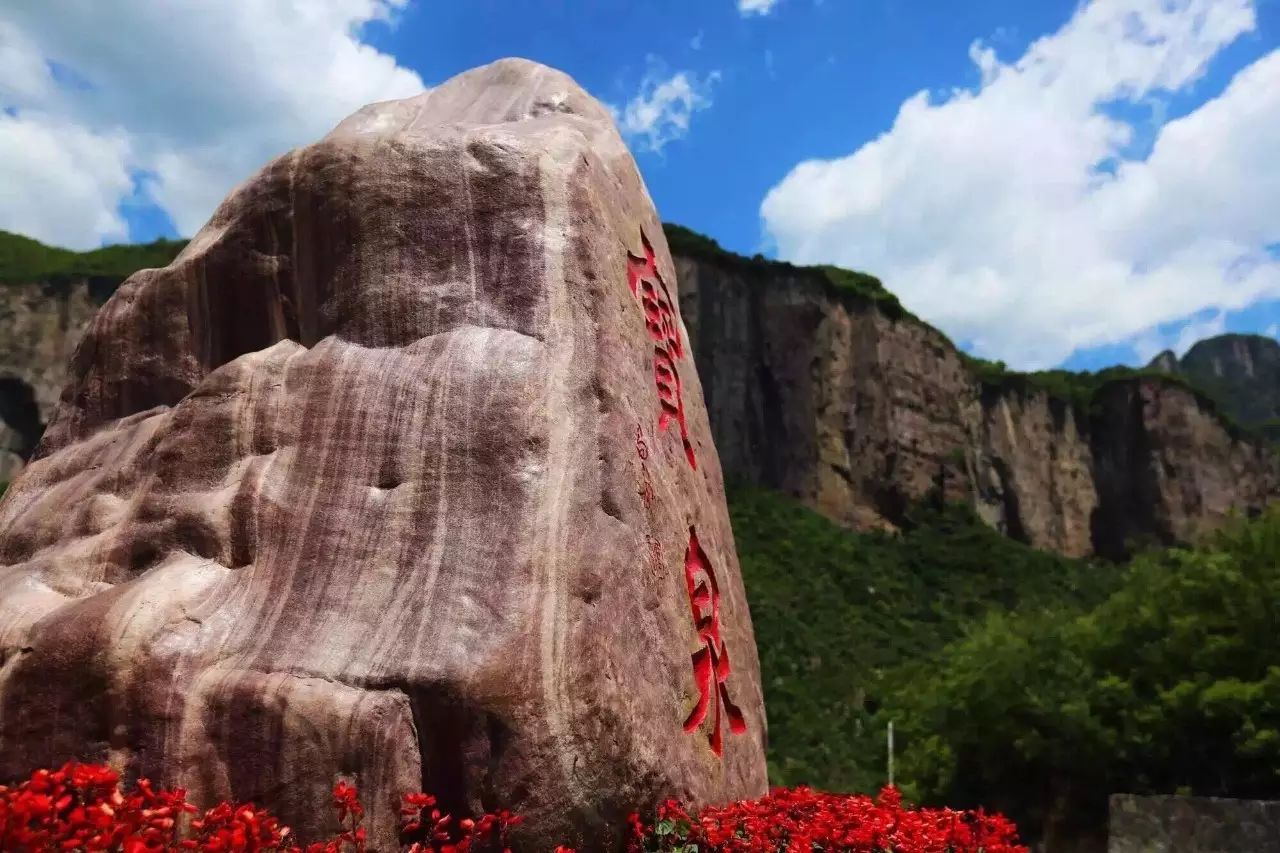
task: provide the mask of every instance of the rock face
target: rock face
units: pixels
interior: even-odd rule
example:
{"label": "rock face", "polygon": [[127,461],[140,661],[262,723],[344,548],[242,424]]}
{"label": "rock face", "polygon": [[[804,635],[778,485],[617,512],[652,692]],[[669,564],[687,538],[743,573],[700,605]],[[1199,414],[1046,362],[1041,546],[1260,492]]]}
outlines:
{"label": "rock face", "polygon": [[0,284],[0,482],[9,482],[34,450],[48,421],[52,418],[66,375],[66,368],[75,345],[94,313],[107,296],[99,282],[82,279],[74,282],[14,284]]}
{"label": "rock face", "polygon": [[786,491],[832,518],[855,527],[893,526],[911,503],[933,494],[968,503],[990,524],[1030,544],[1070,555],[1123,555],[1129,540],[1186,541],[1221,524],[1230,512],[1253,512],[1280,494],[1280,458],[1263,443],[1232,429],[1203,397],[1174,382],[1154,378],[1113,381],[1097,393],[1093,406],[1082,408],[1031,387],[1004,389],[979,382],[943,334],[909,317],[895,317],[870,300],[844,293],[818,271],[724,257],[676,257],[682,304],[726,475]]}
{"label": "rock face", "polygon": [[196,800],[258,799],[304,834],[328,828],[328,790],[339,775],[360,785],[376,849],[393,849],[399,794],[425,788],[460,812],[505,806],[526,816],[525,840],[604,845],[621,834],[626,812],[671,795],[702,803],[763,794],[765,722],[756,651],[723,495],[721,470],[675,296],[676,275],[650,197],[607,112],[562,73],[511,59],[467,73],[422,96],[363,108],[318,143],[275,160],[234,192],[169,268],[137,272],[98,313],[76,352],[60,407],[35,456],[0,504],[0,778],[71,758],[105,759],[129,772],[189,788]]}

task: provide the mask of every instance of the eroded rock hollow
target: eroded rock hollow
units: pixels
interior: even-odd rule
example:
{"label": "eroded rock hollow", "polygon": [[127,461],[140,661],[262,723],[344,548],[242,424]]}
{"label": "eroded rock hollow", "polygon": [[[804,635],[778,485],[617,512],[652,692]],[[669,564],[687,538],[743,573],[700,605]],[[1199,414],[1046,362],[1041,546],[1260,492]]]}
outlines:
{"label": "eroded rock hollow", "polygon": [[394,849],[398,795],[426,788],[459,812],[505,807],[526,815],[525,839],[604,846],[620,836],[626,812],[670,795],[701,803],[763,794],[765,719],[754,639],[724,500],[721,471],[679,309],[674,270],[651,199],[607,111],[559,71],[508,59],[464,74],[421,96],[364,107],[319,142],[277,159],[233,192],[171,266],[136,273],[98,313],[75,354],[63,398],[39,448],[0,506],[0,777],[71,759],[106,760],[129,774],[188,788],[195,800],[252,799],[269,806],[304,836],[331,828],[327,794],[336,777],[356,780],[367,806],[374,849]]}

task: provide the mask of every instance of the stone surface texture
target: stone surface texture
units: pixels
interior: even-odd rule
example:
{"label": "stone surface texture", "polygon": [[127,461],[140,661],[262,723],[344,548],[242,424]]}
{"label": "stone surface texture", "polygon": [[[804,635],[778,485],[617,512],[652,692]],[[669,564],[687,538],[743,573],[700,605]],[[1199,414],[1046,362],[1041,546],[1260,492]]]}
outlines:
{"label": "stone surface texture", "polygon": [[1034,388],[1004,389],[981,385],[943,334],[915,319],[890,317],[873,304],[833,288],[820,273],[796,268],[677,257],[681,305],[691,338],[717,446],[727,476],[783,490],[835,520],[857,528],[893,527],[911,503],[934,493],[970,504],[990,525],[1032,545],[1070,555],[1122,555],[1129,541],[1185,542],[1223,523],[1229,514],[1255,511],[1280,495],[1280,456],[1263,442],[1231,428],[1208,401],[1177,383],[1156,378],[1120,380],[1105,387],[1087,412]]}
{"label": "stone surface texture", "polygon": [[363,793],[375,849],[392,849],[399,794],[427,788],[458,812],[503,807],[525,814],[524,840],[606,846],[621,835],[626,812],[669,795],[706,803],[763,794],[765,722],[756,650],[723,494],[720,466],[675,298],[676,275],[650,197],[607,111],[563,74],[523,60],[506,60],[466,73],[416,98],[367,106],[317,143],[277,159],[235,190],[170,267],[135,273],[97,314],[75,353],[62,400],[35,456],[0,503],[0,778],[70,759],[106,759],[129,774],[189,788],[195,800],[256,799],[304,834],[331,828],[328,791],[337,777],[354,779]]}
{"label": "stone surface texture", "polygon": [[1110,797],[1108,853],[1280,853],[1280,802],[1220,798],[1115,794]]}

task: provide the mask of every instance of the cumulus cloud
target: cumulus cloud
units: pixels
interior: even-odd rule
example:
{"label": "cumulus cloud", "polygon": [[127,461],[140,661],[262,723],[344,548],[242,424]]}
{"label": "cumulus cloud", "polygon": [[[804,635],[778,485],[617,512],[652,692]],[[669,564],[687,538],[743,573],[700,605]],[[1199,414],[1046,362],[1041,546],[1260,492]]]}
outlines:
{"label": "cumulus cloud", "polygon": [[119,202],[132,191],[132,181],[127,166],[131,151],[127,135],[117,130],[99,133],[43,113],[16,117],[0,114],[0,229],[27,234],[60,245],[86,247],[98,245],[101,238],[125,240],[128,227],[119,212]]}
{"label": "cumulus cloud", "polygon": [[711,89],[719,80],[719,72],[712,72],[700,79],[696,74],[686,71],[679,71],[666,78],[652,71],[642,81],[639,92],[621,109],[614,108],[614,115],[623,134],[636,140],[643,149],[659,153],[665,145],[688,134],[692,113],[712,106]]}
{"label": "cumulus cloud", "polygon": [[768,15],[781,0],[737,0],[737,7],[740,14],[744,16],[760,15],[761,16]]}
{"label": "cumulus cloud", "polygon": [[349,113],[367,102],[413,95],[425,88],[419,76],[363,42],[360,29],[370,22],[391,19],[407,0],[330,0],[324,3],[248,0],[176,0],[171,2],[71,0],[57,4],[9,4],[0,14],[0,226],[54,243],[82,249],[128,236],[118,206],[139,187],[171,216],[181,234],[193,234],[230,189],[269,159],[324,134]]}
{"label": "cumulus cloud", "polygon": [[[765,197],[760,213],[782,257],[801,262],[832,262],[876,272],[916,311],[983,355],[1028,368],[1054,365],[1079,348],[1127,342],[1137,350],[1179,345],[1180,330],[1162,336],[1156,328],[1280,297],[1280,261],[1266,248],[1280,240],[1280,173],[1273,164],[1280,146],[1280,51],[1274,51],[1237,73],[1225,90],[1188,114],[1167,122],[1156,109],[1149,126],[1120,118],[1196,83],[1218,51],[1256,26],[1252,0],[1110,0],[1082,6],[1062,29],[1033,43],[1019,59],[1004,63],[991,47],[976,42],[969,52],[982,80],[977,87],[934,96],[922,91],[903,103],[891,129],[844,158],[801,162]],[[1146,156],[1132,154],[1144,131],[1155,136]]]}
{"label": "cumulus cloud", "polygon": [[1224,334],[1227,330],[1226,325],[1226,314],[1222,311],[1210,311],[1207,316],[1191,318],[1173,331],[1162,334],[1158,329],[1138,335],[1132,342],[1132,347],[1140,363],[1148,363],[1162,351],[1171,350],[1180,358],[1198,341]]}

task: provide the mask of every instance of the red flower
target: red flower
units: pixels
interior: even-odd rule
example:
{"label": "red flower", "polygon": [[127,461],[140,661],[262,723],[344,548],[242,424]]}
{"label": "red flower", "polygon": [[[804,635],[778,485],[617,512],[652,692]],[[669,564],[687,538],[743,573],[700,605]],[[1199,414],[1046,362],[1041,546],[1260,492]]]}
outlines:
{"label": "red flower", "polygon": [[[367,839],[356,786],[340,780],[333,790],[333,804],[342,829],[335,838],[298,847],[289,829],[268,812],[249,804],[220,803],[184,824],[183,815],[196,812],[181,790],[157,790],[144,778],[128,793],[119,790],[119,777],[106,767],[70,763],[57,771],[39,770],[17,786],[0,786],[0,849],[9,853],[57,851],[132,853],[168,853],[185,849],[205,853],[363,853]],[[1028,853],[1018,842],[1015,825],[998,814],[904,807],[898,790],[887,786],[877,796],[828,794],[802,788],[773,790],[765,798],[705,809],[692,815],[674,799],[660,804],[651,827],[633,813],[627,818],[629,852],[693,850],[703,853],[805,853],[816,849],[859,853]],[[426,793],[406,794],[402,809],[404,851],[415,853],[510,853],[508,834],[522,819],[504,811],[457,819],[439,809],[437,800]],[[573,848],[559,846],[555,853],[574,853]]]}

